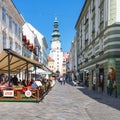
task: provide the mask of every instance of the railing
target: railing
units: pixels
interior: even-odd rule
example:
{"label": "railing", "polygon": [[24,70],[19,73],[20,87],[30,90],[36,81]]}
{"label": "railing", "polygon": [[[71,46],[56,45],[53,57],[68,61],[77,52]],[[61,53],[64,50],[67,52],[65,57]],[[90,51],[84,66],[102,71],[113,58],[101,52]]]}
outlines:
{"label": "railing", "polygon": [[43,85],[35,88],[29,87],[31,86],[23,87],[18,87],[20,86],[16,87],[7,87],[3,86],[5,87],[0,87],[0,102],[1,100],[4,101],[39,101],[48,93],[51,88],[50,82],[48,82]]}

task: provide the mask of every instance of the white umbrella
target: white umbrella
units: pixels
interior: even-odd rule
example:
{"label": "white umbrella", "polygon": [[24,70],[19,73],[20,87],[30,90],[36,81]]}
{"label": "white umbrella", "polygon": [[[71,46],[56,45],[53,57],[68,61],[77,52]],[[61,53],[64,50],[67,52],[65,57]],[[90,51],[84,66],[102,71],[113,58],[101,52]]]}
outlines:
{"label": "white umbrella", "polygon": [[[51,74],[51,72],[43,70],[44,69],[37,69],[36,72],[36,74]],[[34,74],[35,74],[35,71],[31,72]]]}

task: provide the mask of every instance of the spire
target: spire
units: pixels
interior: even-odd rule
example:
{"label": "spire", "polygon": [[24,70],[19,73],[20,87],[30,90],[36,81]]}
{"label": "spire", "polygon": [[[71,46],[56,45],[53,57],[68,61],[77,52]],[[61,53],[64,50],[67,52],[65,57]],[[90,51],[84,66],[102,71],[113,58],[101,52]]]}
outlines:
{"label": "spire", "polygon": [[57,17],[55,17],[55,21],[57,21]]}
{"label": "spire", "polygon": [[58,22],[57,17],[55,17],[54,24],[54,28],[53,32],[51,36],[53,37],[53,40],[59,40],[60,35],[58,27]]}

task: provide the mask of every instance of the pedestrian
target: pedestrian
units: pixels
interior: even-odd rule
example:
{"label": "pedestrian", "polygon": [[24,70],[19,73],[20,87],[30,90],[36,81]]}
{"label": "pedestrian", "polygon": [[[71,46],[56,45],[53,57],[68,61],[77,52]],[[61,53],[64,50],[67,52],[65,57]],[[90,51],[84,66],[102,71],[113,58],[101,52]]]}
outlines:
{"label": "pedestrian", "polygon": [[95,90],[96,84],[96,77],[93,77],[93,90]]}
{"label": "pedestrian", "polygon": [[76,78],[78,82],[79,80],[79,73],[80,72],[76,71]]}
{"label": "pedestrian", "polygon": [[60,77],[60,82],[62,86],[63,81],[63,77]]}
{"label": "pedestrian", "polygon": [[65,86],[66,81],[66,77],[64,75],[63,77],[63,81],[62,81]]}
{"label": "pedestrian", "polygon": [[75,80],[74,73],[73,71],[72,74],[72,81]]}

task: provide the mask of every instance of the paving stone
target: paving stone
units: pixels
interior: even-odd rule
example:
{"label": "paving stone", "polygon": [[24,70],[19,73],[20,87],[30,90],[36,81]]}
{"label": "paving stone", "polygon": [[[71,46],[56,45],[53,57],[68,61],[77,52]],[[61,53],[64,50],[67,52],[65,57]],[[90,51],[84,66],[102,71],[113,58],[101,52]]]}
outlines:
{"label": "paving stone", "polygon": [[0,107],[1,105],[0,112],[0,120],[47,120],[119,120],[120,118],[120,99],[117,99],[113,97],[108,96],[104,94],[95,92],[94,91],[90,91],[86,88],[78,86],[72,86],[68,84],[62,85],[61,85],[58,83],[56,83],[56,84],[52,89],[45,97],[40,103],[14,102],[0,102]]}

